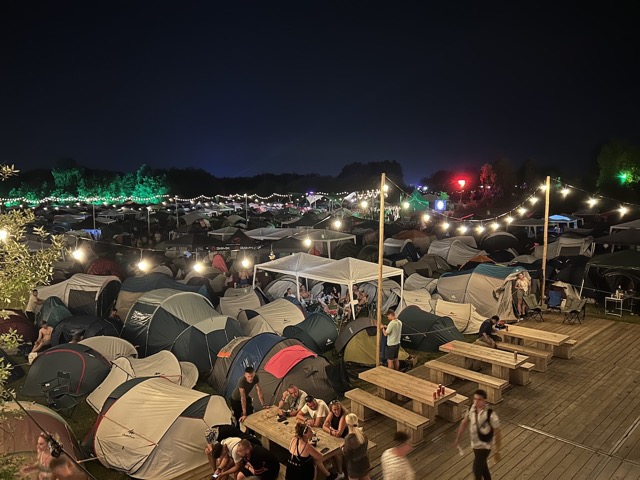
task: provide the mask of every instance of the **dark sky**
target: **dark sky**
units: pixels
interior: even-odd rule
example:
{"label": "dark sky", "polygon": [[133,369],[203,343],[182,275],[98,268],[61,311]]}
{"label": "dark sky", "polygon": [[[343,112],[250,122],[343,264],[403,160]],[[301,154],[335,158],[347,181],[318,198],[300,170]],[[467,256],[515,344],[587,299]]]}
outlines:
{"label": "dark sky", "polygon": [[638,12],[633,3],[600,2],[591,10],[577,4],[570,8],[530,1],[524,6],[492,7],[486,2],[437,2],[305,1],[85,1],[81,2],[12,0],[0,6],[0,163],[16,163],[20,169],[49,166],[60,157],[70,157],[87,166],[131,170],[143,163],[159,167],[202,167],[219,176],[295,171],[337,174],[346,162],[397,159],[403,166],[407,183],[438,169],[480,164],[504,155],[518,163],[531,156],[542,163],[580,167],[592,159],[596,148],[613,135],[640,143],[638,56]]}

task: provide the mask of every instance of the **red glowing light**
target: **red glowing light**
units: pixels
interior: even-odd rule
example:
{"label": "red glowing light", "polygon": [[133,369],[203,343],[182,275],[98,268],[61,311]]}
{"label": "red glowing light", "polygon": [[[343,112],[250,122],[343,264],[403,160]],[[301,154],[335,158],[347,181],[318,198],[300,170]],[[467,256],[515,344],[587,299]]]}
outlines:
{"label": "red glowing light", "polygon": [[466,183],[466,180],[462,179],[460,179],[456,182],[459,184],[461,189],[463,189]]}

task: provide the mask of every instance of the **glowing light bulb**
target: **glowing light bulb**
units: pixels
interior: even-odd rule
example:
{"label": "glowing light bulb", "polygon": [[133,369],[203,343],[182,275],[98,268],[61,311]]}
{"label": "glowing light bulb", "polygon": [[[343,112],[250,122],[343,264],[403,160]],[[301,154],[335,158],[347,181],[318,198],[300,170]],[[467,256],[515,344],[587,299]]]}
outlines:
{"label": "glowing light bulb", "polygon": [[531,197],[529,200],[532,205],[534,205],[538,200],[538,198],[536,197]]}
{"label": "glowing light bulb", "polygon": [[570,192],[571,191],[567,188],[564,188],[561,191],[561,195],[562,193],[563,197],[566,197]]}
{"label": "glowing light bulb", "polygon": [[339,228],[338,229],[342,226],[342,222],[339,220],[335,220],[333,224],[335,228]]}
{"label": "glowing light bulb", "polygon": [[306,238],[304,241],[304,245],[308,247],[310,247],[312,244],[312,242],[310,238]]}
{"label": "glowing light bulb", "polygon": [[403,202],[402,206],[403,206],[404,209],[408,209],[410,206],[409,202]]}
{"label": "glowing light bulb", "polygon": [[628,208],[625,206],[620,206],[619,211],[621,216],[626,214],[627,212],[628,214]]}
{"label": "glowing light bulb", "polygon": [[598,200],[594,198],[590,198],[587,202],[590,208],[597,204]]}
{"label": "glowing light bulb", "polygon": [[249,267],[251,262],[246,258],[244,258],[241,262],[241,264],[243,268],[247,268]]}
{"label": "glowing light bulb", "polygon": [[498,229],[500,225],[496,222],[495,222],[491,224],[491,228],[494,230],[497,230]]}
{"label": "glowing light bulb", "polygon": [[466,233],[468,229],[466,226],[463,225],[459,227],[458,230],[461,233]]}
{"label": "glowing light bulb", "polygon": [[383,187],[384,192],[388,192],[389,191],[389,187],[386,183]]}
{"label": "glowing light bulb", "polygon": [[514,220],[513,217],[509,216],[507,217],[506,217],[505,221],[508,223],[514,222],[512,221]]}
{"label": "glowing light bulb", "polygon": [[72,254],[73,258],[78,261],[82,261],[83,260],[85,256],[83,251],[79,249],[75,250],[74,250]]}
{"label": "glowing light bulb", "polygon": [[137,265],[137,266],[140,271],[144,272],[148,271],[150,267],[149,263],[145,260],[141,260]]}
{"label": "glowing light bulb", "polygon": [[203,265],[200,263],[196,263],[193,268],[194,270],[195,271],[199,273],[202,272],[203,268]]}
{"label": "glowing light bulb", "polygon": [[525,208],[521,207],[518,209],[518,213],[521,215],[525,215],[523,214],[526,213],[527,210]]}
{"label": "glowing light bulb", "polygon": [[6,240],[8,237],[8,231],[4,229],[1,229],[0,232],[0,241],[6,241]]}
{"label": "glowing light bulb", "polygon": [[476,227],[476,232],[479,233],[483,233],[485,231],[485,227],[482,225],[478,225],[480,226]]}
{"label": "glowing light bulb", "polygon": [[361,207],[363,208],[367,208],[368,206],[368,202],[366,201],[362,201],[361,203]]}
{"label": "glowing light bulb", "polygon": [[423,216],[423,220],[424,222],[428,222],[430,219],[430,215],[428,214],[424,214]]}
{"label": "glowing light bulb", "polygon": [[540,190],[545,191],[546,191],[547,187],[546,184],[541,184],[539,188]]}
{"label": "glowing light bulb", "polygon": [[442,224],[442,228],[445,230],[449,229],[450,226],[449,223],[445,222]]}

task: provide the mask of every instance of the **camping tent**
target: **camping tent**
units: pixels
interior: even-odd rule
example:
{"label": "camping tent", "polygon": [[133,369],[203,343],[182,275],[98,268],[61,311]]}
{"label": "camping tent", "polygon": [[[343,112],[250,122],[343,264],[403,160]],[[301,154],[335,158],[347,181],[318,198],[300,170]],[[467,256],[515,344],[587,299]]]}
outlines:
{"label": "camping tent", "polygon": [[317,354],[321,354],[332,349],[339,333],[331,317],[321,312],[317,312],[309,315],[300,324],[287,326],[283,329],[283,336],[300,340],[303,344]]}
{"label": "camping tent", "polygon": [[[376,366],[377,330],[377,323],[375,319],[364,317],[360,317],[350,322],[343,327],[336,341],[335,346],[336,352],[342,355],[343,360],[348,365],[363,366]],[[405,350],[401,348],[399,355],[399,360],[406,360],[409,356]]]}
{"label": "camping tent", "polygon": [[28,319],[21,311],[15,310],[6,310],[7,317],[0,315],[0,334],[4,334],[8,333],[12,330],[22,337],[22,343],[32,343],[38,338],[38,330],[31,320]]}
{"label": "camping tent", "polygon": [[70,373],[70,394],[76,396],[83,396],[94,390],[106,377],[110,369],[110,363],[98,353],[85,345],[77,344],[65,344],[53,347],[39,354],[34,361],[29,370],[26,381],[22,388],[21,393],[26,396],[33,397],[44,396],[42,389],[44,384],[56,379],[59,371]]}
{"label": "camping tent", "polygon": [[38,297],[43,300],[54,296],[60,298],[72,313],[77,315],[81,314],[92,315],[103,317],[108,315],[110,309],[114,304],[122,283],[117,276],[105,276],[82,274],[75,274],[68,280],[52,285],[38,288]]}
{"label": "camping tent", "polygon": [[145,377],[163,377],[176,384],[189,388],[193,388],[198,380],[198,371],[195,365],[189,362],[180,362],[171,352],[162,351],[143,359],[138,359],[130,357],[121,357],[114,360],[110,372],[103,382],[87,397],[86,401],[98,414],[101,410],[109,395],[113,390],[125,382],[134,378]]}
{"label": "camping tent", "polygon": [[425,277],[419,274],[414,273],[407,278],[405,282],[405,292],[411,290],[417,290],[424,289],[431,294],[434,292],[437,286],[438,280],[437,278],[431,278]]}
{"label": "camping tent", "polygon": [[627,228],[629,229],[619,230],[613,233],[596,239],[594,243],[599,244],[607,244],[611,245],[611,250],[613,253],[615,245],[635,246],[637,249],[640,244],[640,229],[636,228]]}
{"label": "camping tent", "polygon": [[[260,296],[253,290],[238,296],[225,296],[220,298],[220,303],[218,309],[221,314],[234,318],[237,318],[240,312],[247,309],[255,309],[261,306]],[[226,290],[231,291],[232,289]]]}
{"label": "camping tent", "polygon": [[[23,402],[19,405],[15,402],[8,402],[3,406],[5,410],[0,431],[0,455],[5,456],[19,455],[23,458],[17,459],[22,465],[36,463],[36,442],[38,437],[43,430],[52,435],[58,440],[66,453],[76,460],[82,457],[79,446],[71,428],[59,414],[48,408],[37,403]],[[23,409],[27,411],[28,415],[24,414]]]}
{"label": "camping tent", "polygon": [[92,262],[87,268],[86,273],[90,275],[109,276],[116,276],[122,281],[127,277],[120,265],[116,261],[105,258],[99,258]]}
{"label": "camping tent", "polygon": [[464,336],[459,331],[450,318],[429,313],[415,306],[410,306],[403,310],[398,317],[402,322],[402,335],[401,340],[403,345],[417,350],[431,352],[439,352],[439,346],[454,340],[464,340]]}
{"label": "camping tent", "polygon": [[285,256],[266,263],[258,264],[254,266],[254,280],[259,270],[288,275],[285,278],[291,279],[285,287],[274,283],[279,281],[283,281],[283,276],[265,288],[265,294],[272,300],[278,298],[282,298],[287,288],[293,288],[294,293],[299,294],[297,286],[302,273],[313,267],[321,265],[331,264],[332,260],[300,252],[292,255]]}
{"label": "camping tent", "polygon": [[75,315],[62,320],[54,329],[51,336],[51,345],[55,346],[61,344],[70,342],[75,334],[79,333],[85,338],[100,336],[112,336],[116,337],[120,336],[122,325],[119,321],[111,319],[104,319],[90,315]]}
{"label": "camping tent", "polygon": [[488,264],[482,264],[471,270],[445,273],[439,278],[437,292],[444,300],[457,303],[465,303],[474,305],[481,316],[486,317],[497,315],[504,320],[511,320],[515,319],[513,307],[513,284],[518,272],[524,272],[525,276],[529,277],[528,271],[521,267],[505,267]]}
{"label": "camping tent", "polygon": [[640,229],[640,219],[630,221],[611,226],[610,229],[610,233],[613,233],[617,231],[631,229],[631,228]]}
{"label": "camping tent", "polygon": [[[581,255],[589,257],[593,255],[595,248],[594,240],[592,236],[582,237],[576,237],[565,235],[559,237],[553,242],[548,244],[547,258],[550,259],[560,256],[572,256]],[[534,255],[537,259],[541,259],[543,256],[543,245],[537,245],[534,250]]]}
{"label": "camping tent", "polygon": [[180,360],[194,363],[201,372],[207,372],[212,368],[217,351],[242,332],[234,319],[220,315],[206,298],[199,294],[191,292],[183,292],[170,289],[160,289],[148,292],[141,296],[131,309],[126,319],[122,336],[136,346],[141,357],[145,357],[163,350],[172,351]]}
{"label": "camping tent", "polygon": [[479,332],[480,325],[486,318],[478,313],[474,305],[470,303],[459,303],[449,302],[442,299],[438,299],[433,302],[433,308],[431,312],[438,316],[450,318],[461,333],[468,334],[475,334]]}
{"label": "camping tent", "polygon": [[519,245],[518,239],[511,233],[503,231],[493,231],[495,232],[490,232],[484,235],[480,242],[480,247],[484,250],[490,253],[496,251],[511,249],[517,249]]}
{"label": "camping tent", "polygon": [[438,240],[431,243],[429,247],[428,253],[437,255],[443,258],[449,265],[458,266],[462,265],[472,258],[478,255],[487,255],[485,251],[476,249],[460,239],[465,237],[453,237],[442,240]]}
{"label": "camping tent", "polygon": [[[243,345],[249,341],[252,337],[237,337],[231,341],[218,352],[216,360],[214,364],[214,368],[208,377],[207,382],[213,387],[214,391],[224,396],[226,387],[228,374],[236,356],[241,350]],[[277,336],[266,336],[262,335],[258,337],[269,339],[272,338],[277,339]]]}
{"label": "camping tent", "polygon": [[72,316],[73,315],[65,305],[62,299],[53,296],[46,299],[42,305],[40,310],[37,314],[36,318],[36,322],[39,326],[46,322],[49,326],[54,327],[60,323],[63,320]]}
{"label": "camping tent", "polygon": [[439,277],[441,274],[451,270],[451,267],[440,255],[428,254],[423,256],[415,262],[409,262],[403,265],[402,268],[407,276],[411,276],[417,273],[425,277],[434,278]]}
{"label": "camping tent", "polygon": [[585,281],[584,278],[586,278],[591,268],[610,270],[614,272],[621,273],[625,271],[632,271],[637,275],[638,271],[640,271],[640,252],[633,250],[622,250],[617,252],[599,255],[592,258],[588,261],[586,265],[580,290],[580,295],[582,295]]}
{"label": "camping tent", "polygon": [[163,378],[138,378],[125,382],[110,394],[97,420],[89,440],[100,462],[107,467],[123,472],[136,479],[170,480],[207,463],[206,456],[202,453],[205,447],[204,431],[208,426],[231,424],[231,413],[222,397],[209,395],[177,385]]}
{"label": "camping tent", "polygon": [[245,336],[253,336],[259,333],[268,332],[273,332],[281,335],[285,327],[298,324],[305,319],[305,314],[301,307],[284,298],[280,298],[271,303],[256,308],[241,311],[238,315],[238,320]]}
{"label": "camping tent", "polygon": [[93,349],[104,357],[107,361],[112,362],[117,358],[122,356],[131,357],[137,357],[137,351],[133,345],[122,338],[109,336],[99,336],[97,337],[85,338],[78,343]]}

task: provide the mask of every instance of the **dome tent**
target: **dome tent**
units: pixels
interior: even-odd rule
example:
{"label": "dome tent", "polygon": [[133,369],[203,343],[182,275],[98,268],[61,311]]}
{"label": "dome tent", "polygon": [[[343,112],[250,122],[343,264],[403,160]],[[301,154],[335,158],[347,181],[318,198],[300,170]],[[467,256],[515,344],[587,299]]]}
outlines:
{"label": "dome tent", "polygon": [[6,317],[0,315],[0,334],[5,334],[12,330],[22,337],[22,343],[34,343],[38,336],[38,330],[31,320],[26,317],[23,312],[16,310],[11,310],[9,309],[5,311],[7,315]]}
{"label": "dome tent", "polygon": [[103,356],[107,361],[112,362],[117,358],[122,356],[127,357],[137,357],[137,351],[133,345],[122,338],[109,336],[100,336],[96,337],[86,338],[78,342],[91,348]]}
{"label": "dome tent", "polygon": [[24,369],[19,365],[14,365],[7,353],[2,349],[0,347],[0,365],[4,366],[11,365],[11,367],[8,373],[8,377],[5,379],[7,383],[11,383],[20,379],[24,377],[25,373]]}
{"label": "dome tent", "polygon": [[110,393],[123,383],[134,378],[145,377],[163,377],[178,385],[193,389],[198,379],[197,367],[189,362],[180,362],[171,352],[162,351],[140,360],[130,357],[121,357],[114,360],[109,374],[105,379],[86,399],[87,403],[99,414]]}
{"label": "dome tent", "polygon": [[108,276],[81,274],[75,274],[68,280],[52,285],[38,288],[38,297],[44,300],[53,296],[60,298],[71,312],[76,315],[83,314],[104,317],[108,315],[110,309],[114,304],[120,290],[121,282],[117,276]]}
{"label": "dome tent", "polygon": [[51,344],[54,346],[61,344],[70,342],[75,334],[79,333],[85,338],[89,338],[97,336],[112,336],[117,337],[120,335],[122,324],[116,320],[108,319],[104,319],[90,315],[77,315],[63,319],[54,329],[51,336]]}
{"label": "dome tent", "polygon": [[308,316],[305,320],[298,324],[285,327],[283,331],[283,336],[300,340],[303,344],[317,354],[321,354],[332,349],[339,333],[333,321],[327,314],[320,312],[316,312]]}
{"label": "dome tent", "polygon": [[251,337],[237,337],[230,342],[218,352],[214,365],[214,367],[207,380],[214,390],[220,394],[224,395],[226,380],[232,364],[237,354],[241,349],[241,347],[251,339]]}
{"label": "dome tent", "polygon": [[65,305],[61,298],[53,296],[46,299],[36,317],[36,322],[39,326],[46,322],[50,326],[55,328],[63,319],[71,317],[73,315]]}
{"label": "dome tent", "polygon": [[403,345],[420,351],[435,352],[439,352],[439,346],[454,340],[464,340],[464,337],[458,330],[451,319],[447,317],[442,317],[426,312],[415,306],[409,306],[400,313],[398,318],[402,321],[402,335],[401,340]]}
{"label": "dome tent", "polygon": [[304,320],[305,316],[301,307],[284,298],[280,298],[270,303],[254,309],[241,311],[237,317],[240,324],[245,335],[250,336],[265,332],[273,332],[281,335],[286,326],[298,324]]}
{"label": "dome tent", "polygon": [[209,395],[177,385],[163,378],[138,378],[125,382],[110,394],[87,440],[104,466],[123,472],[132,477],[139,479],[170,480],[207,463],[206,456],[201,453],[206,445],[204,433],[209,426],[231,424],[231,413],[222,397]]}
{"label": "dome tent", "polygon": [[53,347],[39,354],[34,361],[30,368],[25,382],[21,390],[22,395],[30,397],[43,397],[42,386],[43,384],[56,378],[59,371],[68,372],[70,376],[70,395],[77,396],[83,396],[93,391],[107,376],[111,367],[108,361],[98,353],[85,345],[77,344],[66,344]]}
{"label": "dome tent", "polygon": [[146,293],[133,305],[125,322],[122,337],[137,346],[140,357],[145,357],[163,350],[168,350],[174,353],[179,360],[194,363],[200,372],[208,372],[212,369],[217,352],[231,340],[241,334],[240,326],[234,319],[220,315],[206,298],[197,293],[176,291],[171,289],[159,289]]}

